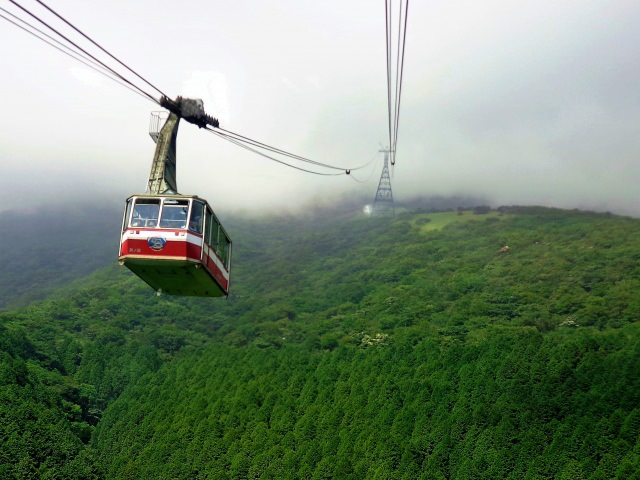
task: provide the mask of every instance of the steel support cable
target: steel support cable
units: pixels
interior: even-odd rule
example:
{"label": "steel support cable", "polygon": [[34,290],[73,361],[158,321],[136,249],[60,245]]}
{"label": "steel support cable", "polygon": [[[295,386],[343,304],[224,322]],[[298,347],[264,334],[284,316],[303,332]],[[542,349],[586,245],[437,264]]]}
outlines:
{"label": "steel support cable", "polygon": [[251,152],[291,168],[307,173],[323,176],[336,176],[344,174],[344,172],[340,173],[325,173],[313,171],[296,166],[275,158],[259,151],[253,148],[239,140],[225,133],[210,128],[206,128],[207,131],[217,136]]}
{"label": "steel support cable", "polygon": [[[10,19],[0,14],[1,17],[56,49],[111,79],[128,88],[144,98],[150,99],[150,95],[140,93],[139,89],[134,89],[114,76],[111,69],[102,66],[97,62],[89,57],[84,57],[80,53],[20,18],[0,7],[0,9],[44,36],[52,40],[52,42],[50,42]],[[296,159],[317,165],[326,168],[339,169],[341,173],[333,175],[341,175],[346,171],[355,170],[363,167],[357,167],[353,169],[345,169],[324,164],[307,159],[247,138],[229,131],[228,133],[244,140],[232,141],[230,136],[226,139],[239,146],[246,148],[241,142],[243,141],[268,150]],[[255,153],[296,169],[319,175],[328,175],[321,173],[303,169],[263,154],[257,151],[251,150]],[[160,103],[151,97],[155,104]],[[61,48],[51,43],[56,42]]]}
{"label": "steel support cable", "polygon": [[[0,11],[1,11],[12,17],[23,25],[21,25],[1,14],[2,18],[3,18],[14,25],[62,52],[83,63],[90,67],[89,63],[93,63],[97,68],[108,72],[108,70],[101,66],[96,62],[76,51],[30,23],[5,9],[0,6]],[[54,45],[50,42],[55,42],[58,46]],[[52,41],[46,40],[44,37]]]}
{"label": "steel support cable", "polygon": [[366,167],[368,163],[354,168],[338,167],[311,160],[267,145],[248,138],[223,129],[218,128],[214,130],[207,127],[207,130],[217,134],[222,135],[228,140],[237,145],[259,154],[264,157],[269,158],[279,163],[304,171],[308,170],[300,168],[265,154],[261,153],[257,150],[259,148],[297,160],[314,165],[319,167],[341,171],[341,173],[329,174],[323,174],[318,172],[308,171],[311,173],[326,175],[340,175],[344,173],[348,175],[353,171]]}
{"label": "steel support cable", "polygon": [[391,96],[391,45],[390,41],[391,35],[391,21],[390,0],[385,0],[385,15],[386,47],[386,56],[387,78],[388,125],[389,145],[392,146],[392,141],[393,137],[392,132],[392,119]]}
{"label": "steel support cable", "polygon": [[[362,184],[367,183],[371,180],[375,171],[376,170],[372,169],[369,173],[369,177],[364,180],[359,180],[355,175],[351,174],[350,177],[355,181]],[[378,156],[379,151],[378,153],[377,151],[365,166],[367,166],[373,163]]]}
{"label": "steel support cable", "polygon": [[[208,130],[233,143],[269,159],[298,170],[319,175],[342,175],[343,173],[350,174],[352,170],[356,170],[366,167],[367,164],[352,168],[339,167],[314,161],[270,146],[229,131],[225,134],[206,128]],[[113,80],[155,103],[160,104],[158,100],[88,52],[33,13],[13,0],[9,1],[80,51],[86,55],[86,57],[43,32],[23,20],[20,20],[35,30],[46,36],[62,46],[85,60],[93,62],[95,67],[77,57],[66,52],[30,31],[24,28],[7,18],[2,17],[48,44]],[[298,160],[324,168],[340,170],[341,173],[328,174],[304,169],[269,156],[243,144],[243,142]],[[61,16],[39,0],[35,0],[108,55],[156,90],[166,96],[157,88],[107,51]],[[95,68],[98,66],[104,68],[109,74]]]}
{"label": "steel support cable", "polygon": [[[389,139],[390,157],[391,165],[395,166],[395,157],[397,144],[403,74],[408,12],[408,0],[406,0],[404,12],[404,27],[403,25],[402,0],[399,9],[398,22],[397,55],[395,59],[395,72],[392,73],[393,61],[392,63],[393,49],[392,33],[393,19],[393,14],[391,0],[386,0],[385,5],[386,27],[387,65],[387,89],[388,95]],[[392,89],[391,84],[395,81],[392,109]]]}
{"label": "steel support cable", "polygon": [[285,151],[260,142],[227,130],[221,128],[217,128],[226,134],[235,138],[242,142],[276,153],[286,156],[293,159],[330,169],[341,170],[345,170],[345,168],[325,164],[297,155]]}
{"label": "steel support cable", "polygon": [[[393,158],[392,165],[395,165],[395,156],[397,143],[400,112],[404,63],[405,50],[408,12],[409,0],[406,0],[406,4],[404,16],[404,28],[402,28],[402,3],[400,6],[399,28],[398,37],[398,64],[396,76],[396,94],[394,135],[393,148]],[[400,38],[400,33],[402,30],[402,41]]]}
{"label": "steel support cable", "polygon": [[217,128],[216,131],[220,131],[235,138],[239,141],[249,144],[255,147],[260,148],[297,160],[317,166],[329,169],[344,171],[353,171],[361,169],[367,166],[370,162],[353,168],[336,166],[312,160],[271,146],[249,138],[221,128]]}
{"label": "steel support cable", "polygon": [[[0,7],[0,10],[6,13],[37,32],[38,35],[24,26],[17,23],[13,20],[1,14],[0,17],[29,34],[40,40],[64,54],[92,69],[98,73],[119,84],[127,88],[146,99],[149,97],[144,95],[137,90],[116,78],[110,71],[105,69],[89,58],[84,57],[79,53],[22,19]],[[41,36],[47,37],[50,41]],[[57,43],[57,45],[51,42]]]}
{"label": "steel support cable", "polygon": [[162,95],[168,96],[158,88],[136,72],[109,52],[87,35],[76,27],[55,11],[48,6],[41,0],[35,0],[40,4],[76,31],[110,57],[128,70],[135,75],[144,82]]}
{"label": "steel support cable", "polygon": [[399,2],[398,24],[396,46],[397,49],[395,53],[394,87],[393,114],[393,137],[390,144],[390,162],[392,166],[395,165],[395,153],[397,133],[398,115],[397,117],[398,105],[399,74],[398,76],[400,59],[400,40],[402,32],[401,24],[402,20],[402,1]]}
{"label": "steel support cable", "polygon": [[31,12],[19,4],[14,0],[8,0],[12,3],[52,31],[92,59],[108,70],[115,76],[119,78],[124,82],[130,85],[137,90],[143,95],[147,97],[157,104],[159,104],[158,100],[125,78],[103,62],[96,58],[81,47],[41,19]]}

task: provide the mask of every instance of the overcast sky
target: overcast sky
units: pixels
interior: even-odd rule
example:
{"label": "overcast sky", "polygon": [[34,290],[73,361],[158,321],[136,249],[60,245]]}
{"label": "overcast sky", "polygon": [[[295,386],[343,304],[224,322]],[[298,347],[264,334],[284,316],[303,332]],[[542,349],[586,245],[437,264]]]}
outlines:
{"label": "overcast sky", "polygon": [[[425,0],[410,2],[397,158],[392,174],[393,195],[398,201],[417,195],[481,195],[491,204],[532,204],[640,215],[640,4],[635,0]],[[219,118],[223,128],[317,161],[348,167],[374,162],[351,176],[323,177],[299,172],[234,146],[192,125],[181,123],[178,139],[178,189],[207,198],[217,211],[280,209],[326,201],[342,193],[374,197],[382,168],[381,146],[388,144],[384,2],[367,0],[188,1],[146,0],[48,0],[47,4],[168,95],[204,98],[206,112]],[[144,191],[155,147],[147,132],[150,113],[159,107],[0,19],[0,88],[3,110],[0,120],[0,210],[60,202],[74,193],[123,201],[128,194]],[[17,0],[21,4],[50,20],[34,0]],[[17,13],[10,1],[0,0],[1,8]]]}

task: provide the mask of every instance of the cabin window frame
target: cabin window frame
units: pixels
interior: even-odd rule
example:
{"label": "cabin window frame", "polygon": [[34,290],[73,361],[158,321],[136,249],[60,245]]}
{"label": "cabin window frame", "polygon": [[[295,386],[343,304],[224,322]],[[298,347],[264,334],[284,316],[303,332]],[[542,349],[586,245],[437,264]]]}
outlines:
{"label": "cabin window frame", "polygon": [[228,270],[230,261],[231,253],[231,241],[222,228],[219,228],[219,241],[218,246],[216,249],[216,253],[222,262]]}
{"label": "cabin window frame", "polygon": [[[162,198],[162,206],[158,222],[158,228],[174,230],[182,230],[187,229],[191,203],[190,199],[176,198]],[[183,209],[184,216],[178,213],[179,217],[175,216],[176,212],[179,208]],[[165,212],[170,217],[168,218],[165,217]]]}
{"label": "cabin window frame", "polygon": [[[205,223],[206,211],[206,206],[205,202],[196,199],[192,199],[188,218],[189,218],[188,227],[190,231],[204,236]],[[200,213],[199,217],[193,217],[198,213]],[[199,208],[199,212],[195,211]]]}
{"label": "cabin window frame", "polygon": [[221,223],[207,202],[205,204],[205,220],[203,232],[204,242],[207,244],[224,266],[227,271],[229,270],[230,264],[231,241],[225,231]]}
{"label": "cabin window frame", "polygon": [[[133,205],[128,224],[130,228],[157,228],[162,208],[162,204],[161,199],[157,198],[141,197],[135,197],[133,200]],[[155,206],[159,207],[157,209],[155,219],[152,215],[150,216],[146,213],[142,216],[142,211],[138,210],[138,206]],[[134,216],[137,212],[140,215],[138,220],[134,220]],[[143,222],[134,225],[134,221]]]}
{"label": "cabin window frame", "polygon": [[133,207],[134,202],[135,198],[128,198],[126,202],[125,210],[122,223],[122,232],[126,231],[130,223]]}
{"label": "cabin window frame", "polygon": [[219,236],[220,224],[217,218],[211,209],[210,225],[208,229],[209,237],[209,245],[217,254],[217,249],[219,240]]}

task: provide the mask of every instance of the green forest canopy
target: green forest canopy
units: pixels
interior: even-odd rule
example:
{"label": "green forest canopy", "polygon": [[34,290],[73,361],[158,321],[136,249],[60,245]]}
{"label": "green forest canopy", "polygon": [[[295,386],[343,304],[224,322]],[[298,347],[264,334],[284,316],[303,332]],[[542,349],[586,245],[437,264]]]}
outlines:
{"label": "green forest canopy", "polygon": [[235,242],[232,294],[228,300],[158,297],[136,278],[115,266],[107,267],[39,303],[0,314],[0,437],[6,446],[0,454],[0,478],[520,478],[640,478],[640,374],[640,346],[638,342],[640,232],[638,220],[590,212],[514,207],[493,211],[433,212],[407,211],[390,220],[354,216],[237,220],[226,226]]}

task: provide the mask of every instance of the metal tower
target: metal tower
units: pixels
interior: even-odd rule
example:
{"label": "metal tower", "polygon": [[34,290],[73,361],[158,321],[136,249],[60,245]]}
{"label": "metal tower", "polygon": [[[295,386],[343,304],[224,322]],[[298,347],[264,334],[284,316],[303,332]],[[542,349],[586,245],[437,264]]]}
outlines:
{"label": "metal tower", "polygon": [[390,150],[388,149],[379,151],[384,153],[384,164],[378,187],[374,201],[372,213],[375,216],[394,216],[395,212],[394,207],[392,191],[388,165],[389,161],[389,156]]}

